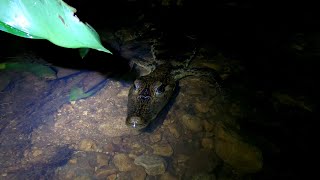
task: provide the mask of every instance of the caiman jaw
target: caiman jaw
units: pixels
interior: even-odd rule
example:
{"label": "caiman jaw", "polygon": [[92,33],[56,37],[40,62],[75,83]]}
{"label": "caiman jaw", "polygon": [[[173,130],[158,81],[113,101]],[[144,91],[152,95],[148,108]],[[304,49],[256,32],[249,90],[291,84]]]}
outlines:
{"label": "caiman jaw", "polygon": [[126,125],[136,129],[139,130],[144,128],[148,125],[146,124],[141,123],[143,122],[140,117],[134,116],[132,117],[128,117],[126,121]]}

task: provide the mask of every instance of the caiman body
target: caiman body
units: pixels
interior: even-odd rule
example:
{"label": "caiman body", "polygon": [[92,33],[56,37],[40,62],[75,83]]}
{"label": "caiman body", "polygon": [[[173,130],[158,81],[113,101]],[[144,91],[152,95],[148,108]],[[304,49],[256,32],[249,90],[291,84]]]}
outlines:
{"label": "caiman body", "polygon": [[[189,64],[196,54],[195,47],[187,47],[187,53],[185,50],[181,55],[181,49],[175,50],[171,49],[183,47],[188,43],[179,42],[178,44],[171,43],[163,44],[162,38],[147,37],[148,32],[138,33],[139,36],[132,38],[131,34],[138,34],[135,32],[132,33],[130,30],[123,30],[118,31],[116,39],[120,39],[122,41],[120,50],[120,54],[125,58],[130,59],[130,64],[141,74],[134,82],[130,88],[128,97],[126,125],[139,130],[143,129],[148,126],[150,122],[154,121],[163,108],[168,104],[169,100],[173,97],[174,91],[178,81],[183,78],[189,76],[207,76],[211,82],[215,84],[219,83],[220,77],[213,69],[194,68],[190,68]],[[154,32],[154,28],[150,28],[150,26],[142,26],[147,27]],[[150,42],[149,47],[145,42]],[[140,29],[146,30],[144,27]],[[180,40],[174,40],[177,42]]]}

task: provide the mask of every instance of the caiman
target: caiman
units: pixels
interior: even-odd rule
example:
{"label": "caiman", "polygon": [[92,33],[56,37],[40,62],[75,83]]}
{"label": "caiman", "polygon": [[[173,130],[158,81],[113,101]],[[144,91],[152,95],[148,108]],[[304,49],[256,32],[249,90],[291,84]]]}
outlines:
{"label": "caiman", "polygon": [[[150,123],[156,119],[159,114],[173,96],[176,87],[179,80],[188,76],[205,76],[220,89],[221,78],[215,70],[207,68],[194,68],[190,67],[190,63],[196,55],[197,49],[196,47],[189,48],[189,52],[183,54],[184,58],[181,61],[181,55],[174,54],[170,54],[171,51],[167,51],[162,39],[166,39],[163,34],[156,38],[152,38],[149,49],[147,48],[140,49],[137,53],[127,51],[136,51],[141,46],[145,46],[145,40],[141,41],[137,40],[147,33],[135,32],[133,33],[122,30],[116,36],[123,41],[128,38],[128,42],[122,44],[120,54],[129,59],[130,57],[130,62],[133,66],[135,65],[140,73],[138,78],[134,82],[130,88],[128,97],[126,125],[139,130],[145,129]],[[142,28],[144,31],[152,28]],[[145,53],[145,49],[149,50],[149,53]],[[162,55],[167,53],[167,55]]]}

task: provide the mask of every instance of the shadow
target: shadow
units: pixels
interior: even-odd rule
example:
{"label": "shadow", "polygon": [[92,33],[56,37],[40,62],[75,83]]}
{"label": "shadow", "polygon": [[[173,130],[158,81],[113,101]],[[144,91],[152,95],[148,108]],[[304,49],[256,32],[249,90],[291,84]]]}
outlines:
{"label": "shadow", "polygon": [[145,128],[140,131],[142,132],[151,133],[163,124],[163,123],[166,118],[169,111],[175,102],[176,98],[180,91],[180,87],[178,82],[177,85],[172,96],[172,97],[167,104],[161,111],[158,115],[155,120],[154,120]]}
{"label": "shadow", "polygon": [[[70,160],[72,155],[74,152],[73,150],[67,147],[60,147],[56,150],[55,154],[46,161],[31,165],[30,166],[22,167],[16,170],[11,171],[7,171],[7,175],[6,175],[8,179],[54,179],[55,172],[57,168],[62,166],[66,164]],[[14,165],[13,169],[15,169],[20,166],[18,165]]]}

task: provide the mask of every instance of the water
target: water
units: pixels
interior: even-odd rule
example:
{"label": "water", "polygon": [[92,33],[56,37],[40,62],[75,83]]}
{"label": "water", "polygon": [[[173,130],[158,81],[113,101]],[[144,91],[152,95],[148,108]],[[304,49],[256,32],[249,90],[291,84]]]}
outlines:
{"label": "water", "polygon": [[[292,49],[288,37],[295,33],[285,31],[288,27],[280,26],[280,32],[274,32],[267,28],[271,24],[257,25],[249,23],[237,30],[240,23],[233,26],[225,19],[212,29],[207,29],[199,37],[204,39],[202,52],[193,63],[197,66],[204,66],[217,69],[225,79],[225,101],[218,95],[216,86],[203,79],[189,77],[180,81],[176,95],[149,129],[144,132],[137,132],[125,126],[127,96],[130,85],[135,77],[134,73],[130,73],[122,58],[109,60],[110,56],[92,53],[91,58],[83,60],[75,56],[69,57],[60,52],[67,52],[44,43],[33,43],[29,49],[50,50],[41,52],[48,57],[54,54],[54,59],[44,59],[52,63],[50,67],[56,70],[57,76],[53,78],[40,77],[25,69],[25,72],[10,70],[0,72],[0,179],[189,179],[291,179],[295,177],[307,177],[313,167],[305,166],[313,156],[313,146],[316,128],[313,124],[316,120],[314,116],[313,96],[319,92],[314,87],[317,68],[317,52],[316,41],[311,41],[314,36],[309,34],[309,45],[304,51]],[[8,47],[1,44],[2,53],[1,57],[15,56],[18,43],[11,43]],[[70,94],[76,89],[81,89],[86,93],[92,92],[87,98],[70,101]],[[122,70],[121,75],[112,74],[116,70]],[[132,56],[140,53],[136,51],[125,55]],[[196,25],[187,30],[193,31],[199,28]],[[188,22],[186,26],[182,27],[177,31],[190,27]],[[165,29],[172,29],[169,22]],[[29,46],[30,41],[26,40],[25,45]],[[121,62],[116,64],[104,62]],[[77,97],[86,96],[80,93]],[[302,161],[301,165],[295,161]]]}

